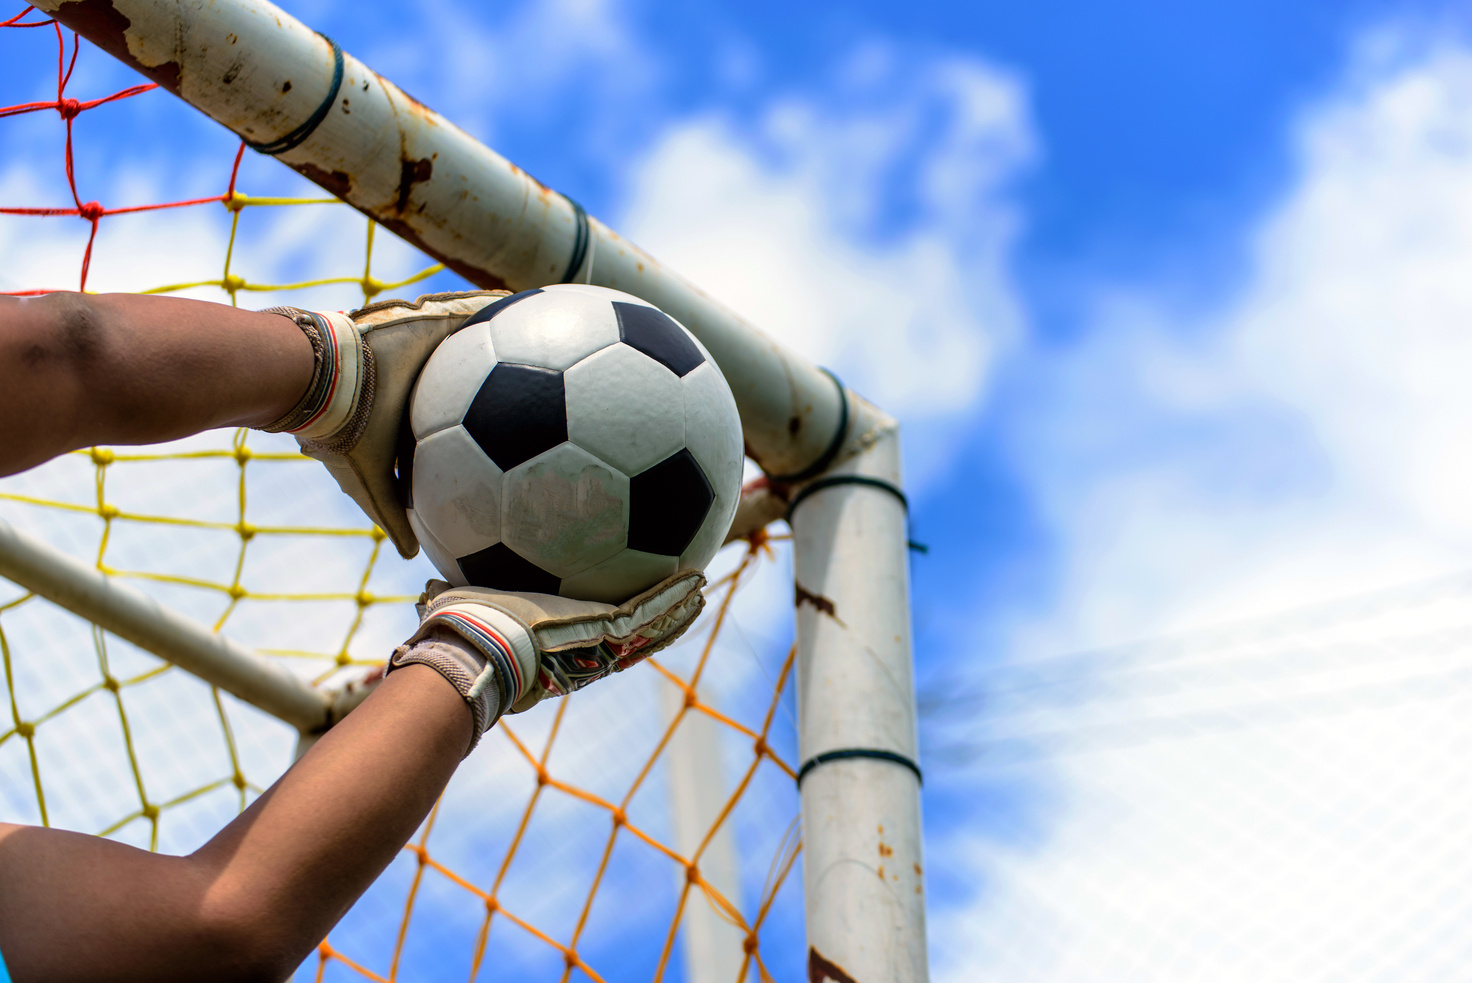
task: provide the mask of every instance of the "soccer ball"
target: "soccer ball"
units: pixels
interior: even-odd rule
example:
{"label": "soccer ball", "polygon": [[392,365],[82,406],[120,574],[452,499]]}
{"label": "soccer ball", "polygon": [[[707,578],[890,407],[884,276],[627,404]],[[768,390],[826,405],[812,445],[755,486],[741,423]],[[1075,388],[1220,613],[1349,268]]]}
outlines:
{"label": "soccer ball", "polygon": [[556,285],[511,295],[484,307],[434,351],[411,393],[405,444],[413,459],[399,465],[408,480],[408,519],[431,561],[449,582],[620,603],[682,569],[704,569],[724,540],[739,499],[743,460],[742,432],[731,390],[707,351],[685,328],[653,306],[621,291],[586,285]]}

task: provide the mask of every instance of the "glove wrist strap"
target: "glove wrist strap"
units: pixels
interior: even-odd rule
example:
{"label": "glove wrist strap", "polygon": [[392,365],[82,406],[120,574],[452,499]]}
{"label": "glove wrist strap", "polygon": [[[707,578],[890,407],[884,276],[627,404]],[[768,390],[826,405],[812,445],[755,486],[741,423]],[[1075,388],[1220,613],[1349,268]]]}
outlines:
{"label": "glove wrist strap", "polygon": [[285,416],[262,429],[268,432],[288,432],[302,440],[321,441],[332,436],[334,445],[348,435],[354,443],[365,425],[369,400],[361,398],[365,391],[372,388],[374,369],[371,352],[363,341],[351,318],[340,312],[315,312],[280,306],[264,311],[290,318],[303,332],[312,346],[314,355],[314,373],[302,398]]}
{"label": "glove wrist strap", "polygon": [[452,683],[469,705],[473,714],[474,733],[470,748],[474,748],[487,728],[532,688],[537,678],[537,653],[528,628],[517,619],[500,610],[482,604],[462,603],[448,605],[427,616],[416,633],[393,654],[386,672],[413,662],[430,666]]}
{"label": "glove wrist strap", "polygon": [[495,669],[502,686],[502,704],[507,708],[531,690],[538,677],[538,661],[537,650],[530,631],[524,623],[504,611],[483,603],[457,602],[435,609],[422,623],[416,638],[436,629],[451,631],[475,647]]}
{"label": "glove wrist strap", "polygon": [[413,639],[396,649],[385,670],[385,675],[406,665],[419,664],[432,668],[447,680],[462,696],[471,710],[473,730],[466,756],[476,747],[484,733],[497,721],[503,709],[509,706],[502,698],[502,689],[497,676],[497,667],[462,638],[445,630],[427,632],[427,637]]}

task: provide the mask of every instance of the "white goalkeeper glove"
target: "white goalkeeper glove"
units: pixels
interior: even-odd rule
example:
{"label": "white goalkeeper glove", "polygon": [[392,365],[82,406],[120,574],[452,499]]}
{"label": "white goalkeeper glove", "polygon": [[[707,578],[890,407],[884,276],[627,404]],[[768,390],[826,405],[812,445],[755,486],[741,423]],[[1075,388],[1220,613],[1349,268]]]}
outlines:
{"label": "white goalkeeper glove", "polygon": [[385,673],[410,664],[428,664],[454,685],[471,707],[475,729],[467,755],[503,712],[523,712],[544,699],[563,696],[639,662],[678,639],[696,619],[704,604],[704,576],[698,571],[684,571],[619,606],[533,593],[504,592],[481,588],[454,588],[442,581],[430,580],[418,604],[422,622],[417,632],[393,653]]}
{"label": "white goalkeeper glove", "polygon": [[406,559],[418,553],[418,541],[410,526],[395,466],[408,398],[422,368],[439,343],[459,329],[471,315],[507,295],[507,291],[476,291],[423,295],[412,304],[397,300],[378,302],[352,312],[315,312],[276,307],[269,311],[292,318],[312,342],[316,360],[313,378],[302,400],[285,416],[263,430],[293,433],[306,454],[322,462],[341,487],[388,536]]}

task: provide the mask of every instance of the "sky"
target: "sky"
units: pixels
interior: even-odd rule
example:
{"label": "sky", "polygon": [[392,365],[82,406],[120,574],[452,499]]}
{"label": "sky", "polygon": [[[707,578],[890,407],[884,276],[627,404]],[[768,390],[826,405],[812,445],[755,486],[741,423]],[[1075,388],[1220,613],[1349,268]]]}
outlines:
{"label": "sky", "polygon": [[[899,4],[658,3],[635,0],[392,4],[305,0],[289,10],[703,287],[901,418],[914,534],[930,551],[913,557],[915,652],[921,694],[932,965],[936,979],[1042,979],[1442,978],[1465,954],[1465,856],[1445,835],[1467,816],[1466,769],[1450,752],[1466,737],[1466,571],[1472,567],[1472,403],[1463,368],[1472,354],[1472,10],[1438,2]],[[155,195],[163,185],[212,193],[219,176],[145,141],[121,154],[101,142],[79,148],[79,166],[109,172],[113,194]],[[0,226],[0,284],[30,284],[76,252],[76,239],[29,244]],[[219,222],[202,222],[188,243],[148,237],[148,256],[115,249],[108,276],[183,264],[224,240]],[[302,228],[280,219],[245,258],[312,268]],[[0,161],[3,198],[44,194],[41,171]],[[203,156],[230,142],[202,120],[187,131]],[[251,160],[252,188],[290,180]],[[416,257],[387,245],[385,263],[409,271]],[[10,62],[11,79],[40,77],[39,62]],[[97,66],[96,85],[127,84],[126,72]]]}

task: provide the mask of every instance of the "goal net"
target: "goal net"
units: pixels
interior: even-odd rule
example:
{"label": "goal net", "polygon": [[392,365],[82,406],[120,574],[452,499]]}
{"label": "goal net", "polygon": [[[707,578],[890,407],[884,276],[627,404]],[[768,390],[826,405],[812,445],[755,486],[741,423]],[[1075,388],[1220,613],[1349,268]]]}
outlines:
{"label": "goal net", "polygon": [[[504,720],[469,758],[412,842],[302,967],[301,980],[569,979],[795,980],[804,972],[802,883],[793,873],[799,848],[790,557],[784,536],[762,533],[727,546],[712,566],[709,609],[693,636],[642,666],[568,698]],[[469,285],[269,158],[247,152],[234,137],[38,12],[21,7],[0,14],[0,146],[0,292],[28,295],[57,289],[167,293],[262,308],[276,304],[346,310],[369,300]],[[279,663],[302,680],[331,689],[377,665],[416,624],[412,600],[433,570],[422,557],[405,563],[290,438],[226,430],[154,447],[91,447],[0,482],[0,519]],[[297,730],[27,590],[0,580],[0,649],[5,694],[0,710],[0,820],[78,829],[172,854],[195,849],[271,784],[293,760]]]}

